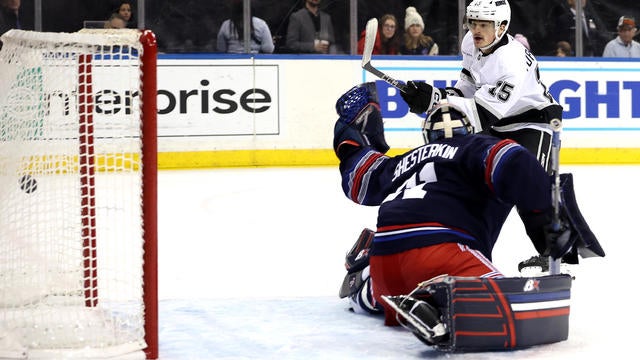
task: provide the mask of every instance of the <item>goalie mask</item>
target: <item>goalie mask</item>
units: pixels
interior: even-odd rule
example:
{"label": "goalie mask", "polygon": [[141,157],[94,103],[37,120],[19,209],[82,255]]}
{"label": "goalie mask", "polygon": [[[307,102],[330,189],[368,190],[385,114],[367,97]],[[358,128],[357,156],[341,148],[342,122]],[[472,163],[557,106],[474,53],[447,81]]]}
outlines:
{"label": "goalie mask", "polygon": [[[489,45],[479,49],[486,50],[498,43],[507,32],[509,26],[511,14],[510,6],[507,0],[474,0],[466,7],[466,18],[467,24],[472,20],[487,21],[491,21],[494,23],[495,35],[495,40]],[[500,35],[500,28],[501,24],[505,24],[504,31]]]}
{"label": "goalie mask", "polygon": [[428,117],[423,121],[422,132],[425,143],[428,144],[443,138],[451,138],[455,136],[462,136],[474,133],[474,128],[471,124],[468,118],[461,109],[445,100],[442,100],[439,104],[434,107],[429,113]]}

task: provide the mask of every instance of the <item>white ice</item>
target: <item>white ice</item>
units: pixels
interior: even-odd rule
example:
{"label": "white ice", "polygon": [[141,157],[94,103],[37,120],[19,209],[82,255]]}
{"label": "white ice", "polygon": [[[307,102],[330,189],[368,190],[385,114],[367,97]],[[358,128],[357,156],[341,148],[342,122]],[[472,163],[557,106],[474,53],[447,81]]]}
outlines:
{"label": "white ice", "polygon": [[[354,205],[342,195],[337,167],[305,168],[251,168],[179,171],[160,171],[159,176],[159,241],[160,359],[431,359],[438,358],[483,359],[580,359],[584,357],[606,358],[615,352],[629,354],[636,351],[636,327],[639,320],[635,295],[635,263],[640,253],[640,237],[637,230],[638,217],[640,166],[562,166],[562,172],[573,172],[578,203],[585,217],[607,253],[607,257],[583,259],[573,272],[569,337],[567,341],[515,351],[462,354],[446,354],[429,348],[404,329],[384,327],[381,318],[349,313],[346,300],[338,298],[337,293],[344,275],[344,256],[364,227],[375,229],[376,208]],[[494,263],[507,275],[517,276],[517,263],[535,253],[517,217],[512,214],[504,228],[493,254]]]}

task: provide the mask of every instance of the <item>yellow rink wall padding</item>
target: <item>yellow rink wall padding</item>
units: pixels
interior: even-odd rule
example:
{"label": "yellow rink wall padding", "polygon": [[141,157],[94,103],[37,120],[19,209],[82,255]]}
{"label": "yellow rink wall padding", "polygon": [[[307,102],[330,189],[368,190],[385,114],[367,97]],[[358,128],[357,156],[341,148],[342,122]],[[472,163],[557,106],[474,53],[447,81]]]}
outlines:
{"label": "yellow rink wall padding", "polygon": [[[163,152],[158,154],[158,169],[185,169],[208,168],[241,167],[254,167],[263,166],[267,167],[292,166],[337,166],[338,161],[332,149],[295,149],[291,150],[234,150],[212,151],[174,152]],[[596,165],[635,164],[640,164],[640,148],[562,148],[560,154],[560,163],[565,165],[574,164]],[[387,155],[393,156],[404,153],[410,149],[391,149]]]}

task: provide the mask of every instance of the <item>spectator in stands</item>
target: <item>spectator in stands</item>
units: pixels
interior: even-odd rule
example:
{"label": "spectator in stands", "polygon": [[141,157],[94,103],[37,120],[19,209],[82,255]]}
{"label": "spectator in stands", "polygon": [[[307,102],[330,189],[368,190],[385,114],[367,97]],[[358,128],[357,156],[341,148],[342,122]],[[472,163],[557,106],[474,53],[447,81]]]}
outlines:
{"label": "spectator in stands", "polygon": [[619,18],[617,26],[618,36],[606,44],[602,57],[607,57],[638,58],[640,58],[640,43],[632,39],[636,35],[637,29],[634,18],[623,16]]}
{"label": "spectator in stands", "polygon": [[305,0],[305,6],[291,15],[289,21],[286,39],[286,46],[290,52],[307,53],[318,53],[322,54],[335,53],[335,39],[333,23],[330,15],[319,8],[321,0]]}
{"label": "spectator in stands", "polygon": [[[217,39],[217,50],[220,52],[233,53],[245,53],[244,34],[243,7],[243,0],[231,0],[229,4],[230,6],[230,18],[223,22],[218,32]],[[274,50],[274,42],[269,27],[265,21],[257,17],[252,16],[250,23],[250,40],[249,53],[272,53]]]}
{"label": "spectator in stands", "polygon": [[113,13],[110,17],[105,23],[104,27],[106,28],[104,29],[123,29],[127,27],[127,21],[118,13]]}
{"label": "spectator in stands", "polygon": [[527,50],[531,50],[530,47],[528,40],[523,34],[518,33],[514,35],[514,39],[522,44]]}
{"label": "spectator in stands", "polygon": [[19,11],[21,3],[21,0],[0,0],[0,35],[7,31],[11,29],[21,29],[21,26],[19,16]]}
{"label": "spectator in stands", "polygon": [[405,26],[404,42],[400,48],[400,53],[404,55],[438,55],[439,49],[433,38],[423,33],[425,27],[423,19],[414,7],[410,6],[406,10],[404,28]]}
{"label": "spectator in stands", "polygon": [[[394,55],[398,54],[399,48],[399,33],[397,30],[399,25],[395,16],[391,14],[384,14],[379,20],[377,33],[372,54],[381,55]],[[358,54],[362,54],[364,48],[366,29],[361,34],[358,43],[358,49],[357,47]]]}
{"label": "spectator in stands", "polygon": [[[20,0],[0,0],[0,35],[11,29],[21,29],[20,21],[19,18]],[[2,47],[2,43],[0,40],[0,50]]]}
{"label": "spectator in stands", "polygon": [[124,19],[126,24],[126,28],[137,28],[137,24],[134,19],[132,2],[129,0],[122,0],[119,5],[115,12],[115,13],[120,15]]}
{"label": "spectator in stands", "polygon": [[[590,9],[587,5],[588,0],[581,0],[583,17],[581,22],[582,26],[582,41],[583,47],[582,56],[597,56],[602,53],[604,46],[609,39],[605,28]],[[570,43],[573,49],[577,50],[575,45],[576,23],[576,0],[567,0],[554,9],[555,23],[555,28],[554,32],[556,41],[566,41]]]}
{"label": "spectator in stands", "polygon": [[566,41],[561,41],[557,42],[556,47],[555,56],[560,57],[569,57],[573,55],[571,45]]}

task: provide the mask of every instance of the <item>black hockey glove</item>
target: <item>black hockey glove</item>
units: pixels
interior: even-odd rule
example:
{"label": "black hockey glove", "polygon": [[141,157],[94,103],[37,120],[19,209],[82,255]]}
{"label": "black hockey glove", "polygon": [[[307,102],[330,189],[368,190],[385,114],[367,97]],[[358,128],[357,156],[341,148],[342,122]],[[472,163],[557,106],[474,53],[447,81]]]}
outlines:
{"label": "black hockey glove", "polygon": [[424,82],[407,81],[407,92],[401,92],[401,95],[404,100],[409,106],[410,111],[417,114],[421,114],[427,112],[445,96],[442,91]]}
{"label": "black hockey glove", "polygon": [[542,212],[525,212],[518,210],[528,235],[539,254],[518,263],[518,272],[535,270],[537,272],[548,273],[549,269],[549,255],[555,259],[561,258],[561,264],[578,264],[577,250],[574,246],[575,240],[567,220],[561,212],[561,218],[559,230],[554,231],[551,224],[554,215],[552,207]]}
{"label": "black hockey glove", "polygon": [[567,222],[561,220],[558,229],[553,229],[553,226],[550,224],[544,227],[544,232],[547,245],[547,249],[543,255],[549,256],[556,260],[561,258],[571,251],[575,239],[572,239],[570,227]]}
{"label": "black hockey glove", "polygon": [[550,207],[543,211],[534,211],[528,212],[517,210],[522,220],[528,235],[539,254],[545,256],[551,256],[555,259],[560,258],[567,254],[571,251],[575,241],[575,236],[571,237],[571,229],[565,214],[561,211],[560,218],[560,225],[558,230],[553,230],[552,223],[554,214],[553,209]]}

